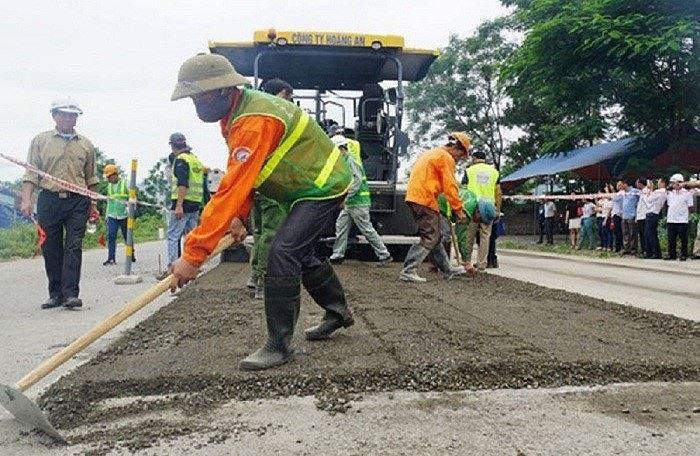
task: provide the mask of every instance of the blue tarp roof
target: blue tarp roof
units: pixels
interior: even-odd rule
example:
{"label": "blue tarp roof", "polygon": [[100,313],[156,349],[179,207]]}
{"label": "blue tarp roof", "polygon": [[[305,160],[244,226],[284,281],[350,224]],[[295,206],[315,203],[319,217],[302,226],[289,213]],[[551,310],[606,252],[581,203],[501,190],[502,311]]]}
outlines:
{"label": "blue tarp roof", "polygon": [[593,165],[625,154],[629,150],[629,146],[634,142],[636,138],[632,137],[625,139],[555,154],[548,154],[541,157],[502,179],[501,182],[512,182],[527,179],[538,176],[553,175],[559,173],[578,169]]}

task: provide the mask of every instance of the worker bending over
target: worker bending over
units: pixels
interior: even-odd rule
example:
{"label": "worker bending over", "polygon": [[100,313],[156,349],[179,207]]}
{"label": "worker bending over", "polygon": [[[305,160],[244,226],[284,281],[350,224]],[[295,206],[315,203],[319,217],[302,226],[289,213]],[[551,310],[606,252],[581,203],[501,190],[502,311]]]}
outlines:
{"label": "worker bending over", "polygon": [[447,279],[465,272],[463,267],[454,268],[450,263],[448,254],[440,241],[440,218],[437,200],[439,194],[444,194],[458,221],[462,223],[467,220],[458,193],[458,187],[455,176],[457,162],[468,157],[471,142],[469,136],[461,131],[448,135],[448,142],[444,145],[421,154],[412,168],[408,183],[406,202],[417,224],[420,242],[411,246],[405,260],[399,279],[410,282],[425,282],[426,278],[418,276],[417,269],[427,256],[432,252],[439,267]]}
{"label": "worker bending over", "polygon": [[242,242],[247,234],[244,224],[250,210],[254,190],[288,208],[288,216],[277,232],[269,248],[267,270],[265,278],[265,310],[267,326],[267,340],[263,346],[240,363],[240,369],[250,370],[271,368],[289,361],[292,355],[291,342],[300,307],[300,288],[302,284],[316,303],[326,310],[320,324],[306,331],[307,340],[325,339],[339,328],[351,326],[354,322],[342,285],[328,262],[321,262],[313,250],[325,226],[330,223],[345,197],[351,181],[351,174],[339,151],[316,122],[295,104],[262,92],[238,87],[248,84],[225,57],[214,54],[199,54],[182,63],[172,100],[188,97],[192,98],[199,118],[205,122],[219,122],[229,151],[227,170],[216,193],[203,211],[200,225],[187,235],[183,256],[170,267],[179,287],[197,276],[199,268],[226,232],[230,231],[234,241]]}

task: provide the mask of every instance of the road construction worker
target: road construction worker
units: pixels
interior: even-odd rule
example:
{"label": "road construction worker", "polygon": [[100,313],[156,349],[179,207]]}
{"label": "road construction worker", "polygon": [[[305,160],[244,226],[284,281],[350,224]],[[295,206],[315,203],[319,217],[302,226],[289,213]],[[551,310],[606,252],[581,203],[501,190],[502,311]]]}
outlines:
{"label": "road construction worker", "polygon": [[[72,308],[82,307],[82,302],[79,298],[79,287],[82,259],[82,244],[88,218],[95,219],[95,214],[99,217],[95,202],[88,197],[68,191],[55,182],[28,171],[23,176],[21,210],[28,218],[33,216],[32,194],[35,187],[40,187],[37,205],[38,223],[46,233],[46,239],[42,246],[45,268],[49,283],[49,299],[41,307],[47,309],[62,306]],[[50,110],[57,128],[38,134],[31,142],[27,162],[50,175],[78,186],[94,190],[98,182],[95,172],[95,148],[89,139],[75,131],[76,120],[83,112],[74,100],[66,99],[52,103]]]}
{"label": "road construction worker", "polygon": [[467,268],[471,270],[475,268],[471,261],[471,250],[469,247],[469,227],[472,222],[481,223],[491,223],[497,216],[497,211],[495,206],[484,200],[479,200],[475,193],[463,186],[464,187],[460,187],[459,194],[463,202],[463,208],[468,219],[468,223],[457,224],[455,229],[458,247],[463,264]]}
{"label": "road construction worker", "polygon": [[[264,299],[264,278],[267,268],[269,246],[277,231],[286,217],[286,212],[282,206],[274,200],[266,197],[261,192],[255,192],[254,199],[254,206],[252,212],[254,244],[251,253],[251,276],[247,284],[248,288],[253,289],[255,299]],[[288,101],[292,101],[293,89],[291,85],[285,81],[275,78],[265,82],[261,87],[264,92],[277,96]]]}
{"label": "road construction worker", "polygon": [[379,260],[378,266],[384,266],[389,264],[394,260],[370,221],[370,208],[371,202],[368,184],[361,158],[359,142],[347,138],[341,134],[336,134],[331,138],[333,142],[340,150],[353,175],[353,179],[342,209],[336,222],[336,238],[330,259],[331,263],[339,263],[343,261],[347,247],[348,237],[352,220],[371,246]]}
{"label": "road construction worker", "polygon": [[180,238],[188,233],[197,226],[204,199],[204,167],[197,157],[193,154],[182,133],[177,132],[170,135],[169,142],[173,155],[173,161],[170,198],[171,210],[167,234],[168,265],[173,264],[179,257]]}
{"label": "road construction worker", "polygon": [[418,275],[417,268],[432,251],[440,268],[447,279],[465,272],[464,268],[450,265],[449,256],[440,241],[440,216],[437,200],[439,193],[445,195],[459,223],[467,220],[458,193],[458,187],[455,176],[457,162],[469,156],[470,138],[465,132],[453,132],[448,137],[448,142],[444,145],[421,154],[412,168],[407,187],[406,202],[417,224],[420,242],[411,246],[404,262],[404,266],[400,276],[401,280],[412,282],[425,282],[426,279]]}
{"label": "road construction worker", "polygon": [[171,100],[192,97],[199,118],[206,122],[219,122],[229,151],[227,170],[216,193],[205,208],[200,225],[187,236],[182,257],[173,264],[171,270],[179,287],[195,278],[201,264],[228,230],[236,242],[242,242],[247,234],[244,223],[248,215],[255,190],[283,205],[290,212],[270,244],[265,282],[265,310],[267,326],[267,342],[239,364],[245,370],[267,369],[288,362],[292,355],[291,342],[300,307],[300,290],[302,283],[310,295],[326,311],[321,323],[305,331],[308,340],[326,339],[337,329],[351,326],[354,322],[342,285],[328,262],[321,262],[313,251],[325,226],[330,223],[345,197],[351,182],[351,174],[340,153],[316,122],[296,105],[271,95],[241,87],[248,84],[225,57],[214,54],[199,54],[183,62]]}
{"label": "road construction worker", "polygon": [[[478,199],[494,206],[494,212],[500,205],[500,190],[498,182],[499,180],[499,172],[492,166],[485,162],[486,154],[482,151],[476,151],[472,154],[473,160],[472,165],[467,168],[465,177],[467,189],[476,194]],[[493,219],[487,222],[483,219],[478,222],[472,220],[469,226],[469,231],[467,244],[467,248],[465,260],[470,261],[477,232],[479,233],[480,239],[477,255],[476,267],[480,270],[485,270],[487,265],[487,257],[489,249],[489,242],[493,223]]]}
{"label": "road construction worker", "polygon": [[[113,164],[106,164],[103,170],[103,174],[107,181],[106,191],[107,195],[110,199],[107,203],[106,214],[107,245],[108,249],[108,259],[102,264],[105,266],[116,264],[115,256],[116,254],[116,243],[117,233],[120,229],[125,243],[127,238],[127,206],[118,201],[128,201],[128,186],[125,179],[119,177],[119,170],[117,166]],[[132,255],[132,261],[135,261],[135,255]]]}

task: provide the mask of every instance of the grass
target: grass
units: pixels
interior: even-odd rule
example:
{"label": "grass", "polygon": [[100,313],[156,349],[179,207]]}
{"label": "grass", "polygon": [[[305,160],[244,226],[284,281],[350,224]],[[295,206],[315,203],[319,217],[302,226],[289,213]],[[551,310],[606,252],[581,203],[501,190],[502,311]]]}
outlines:
{"label": "grass", "polygon": [[577,250],[571,248],[568,242],[564,243],[556,243],[552,245],[542,244],[514,239],[510,239],[505,237],[499,241],[499,248],[508,249],[537,251],[542,252],[583,256],[602,258],[612,258],[619,257],[618,254],[611,252],[606,252],[599,250],[591,250],[585,249]]}
{"label": "grass", "polygon": [[[21,258],[29,258],[34,256],[38,240],[38,236],[34,225],[26,224],[16,224],[9,228],[0,230],[0,261]],[[144,215],[136,219],[134,234],[134,239],[136,243],[150,241],[158,239],[158,228],[165,228],[165,223],[163,219],[160,215]],[[83,242],[83,249],[90,249],[100,247],[98,240],[100,234],[106,234],[104,220],[100,219],[96,233],[86,233]]]}

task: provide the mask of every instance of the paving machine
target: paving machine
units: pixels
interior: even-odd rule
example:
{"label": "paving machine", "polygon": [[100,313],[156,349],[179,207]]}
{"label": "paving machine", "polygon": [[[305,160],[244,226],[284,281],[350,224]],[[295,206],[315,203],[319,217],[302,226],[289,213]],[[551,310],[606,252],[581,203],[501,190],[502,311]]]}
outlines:
{"label": "paving machine", "polygon": [[[281,78],[294,87],[294,100],[311,114],[326,129],[337,124],[344,129],[346,136],[359,141],[372,199],[371,218],[376,229],[396,257],[401,257],[405,246],[413,242],[416,229],[407,207],[404,203],[405,185],[401,184],[399,173],[400,157],[407,154],[410,139],[402,129],[404,102],[404,82],[421,80],[437,57],[439,51],[405,48],[403,37],[392,35],[375,35],[354,33],[281,31],[271,30],[254,31],[253,42],[209,42],[210,51],[224,56],[230,60],[239,73],[252,78],[253,85],[257,88],[268,79]],[[350,245],[348,256],[352,256],[352,250],[361,250],[362,239],[354,245]],[[329,237],[333,237],[332,227],[329,227]]]}

